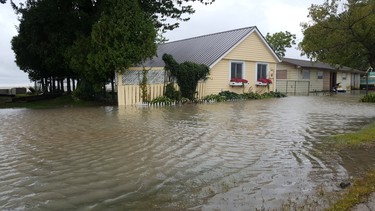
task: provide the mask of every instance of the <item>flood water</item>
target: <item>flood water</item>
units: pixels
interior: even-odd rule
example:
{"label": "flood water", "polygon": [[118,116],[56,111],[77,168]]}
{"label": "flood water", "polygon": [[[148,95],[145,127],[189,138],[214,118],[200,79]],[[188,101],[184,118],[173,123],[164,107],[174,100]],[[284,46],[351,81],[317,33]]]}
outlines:
{"label": "flood water", "polygon": [[[375,104],[358,103],[358,97],[350,95],[290,97],[285,98],[169,107],[126,107],[70,108],[40,110],[18,109],[0,109],[0,210],[189,210],[252,210],[263,207],[267,209],[277,208],[288,199],[295,199],[314,194],[316,187],[323,185],[334,190],[339,182],[350,177],[357,169],[352,166],[348,166],[340,156],[330,159],[324,159],[322,155],[331,153],[330,149],[316,149],[315,145],[323,141],[326,136],[354,131],[375,120]],[[375,157],[367,151],[365,165],[375,167]]]}

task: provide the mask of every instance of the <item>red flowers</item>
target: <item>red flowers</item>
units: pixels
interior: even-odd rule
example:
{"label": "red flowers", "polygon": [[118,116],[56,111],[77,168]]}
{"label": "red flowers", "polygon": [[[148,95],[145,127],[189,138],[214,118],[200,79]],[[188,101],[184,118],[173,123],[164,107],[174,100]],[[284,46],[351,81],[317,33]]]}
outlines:
{"label": "red flowers", "polygon": [[267,84],[272,84],[272,80],[270,79],[264,78],[262,78],[257,81],[259,82]]}
{"label": "red flowers", "polygon": [[237,78],[233,78],[229,81],[232,82],[243,83],[247,83],[249,82],[245,79]]}

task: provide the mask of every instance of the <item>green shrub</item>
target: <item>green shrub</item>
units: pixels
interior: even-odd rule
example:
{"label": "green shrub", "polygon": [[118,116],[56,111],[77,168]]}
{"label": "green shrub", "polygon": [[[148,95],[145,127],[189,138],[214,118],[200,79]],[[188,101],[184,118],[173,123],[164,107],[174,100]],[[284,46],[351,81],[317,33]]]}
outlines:
{"label": "green shrub", "polygon": [[222,96],[218,94],[212,94],[210,95],[209,95],[203,98],[205,99],[202,99],[208,101],[212,101],[223,102],[227,100],[228,99],[224,96]]}
{"label": "green shrub", "polygon": [[253,99],[260,99],[263,97],[258,93],[250,92],[252,93],[244,93],[243,95],[245,99],[250,99],[248,100]]}
{"label": "green shrub", "polygon": [[280,92],[276,91],[277,92],[269,92],[272,93],[273,97],[277,98],[286,97],[286,95]]}
{"label": "green shrub", "polygon": [[161,96],[156,98],[155,98],[149,103],[154,104],[162,103],[169,104],[170,104],[175,102],[176,101],[165,96]]}
{"label": "green shrub", "polygon": [[359,100],[362,102],[368,102],[375,103],[375,94],[368,94],[366,95]]}
{"label": "green shrub", "polygon": [[234,92],[227,91],[223,91],[219,93],[220,96],[224,96],[227,100],[239,99],[243,99],[243,98],[241,94],[238,94]]}
{"label": "green shrub", "polygon": [[192,101],[195,101],[196,90],[199,80],[206,80],[210,70],[209,67],[203,64],[198,64],[191,62],[186,61],[180,64],[175,61],[172,55],[164,54],[162,58],[165,63],[165,69],[169,71],[172,76],[176,77],[177,83],[180,88],[181,96],[187,98]]}
{"label": "green shrub", "polygon": [[181,92],[177,91],[174,86],[174,83],[169,83],[166,87],[166,89],[165,96],[169,98],[177,101],[181,100]]}

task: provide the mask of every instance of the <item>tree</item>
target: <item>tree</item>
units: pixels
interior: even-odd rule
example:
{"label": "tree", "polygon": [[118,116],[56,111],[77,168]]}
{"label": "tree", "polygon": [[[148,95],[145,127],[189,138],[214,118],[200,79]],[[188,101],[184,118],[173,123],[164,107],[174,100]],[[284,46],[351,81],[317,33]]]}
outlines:
{"label": "tree", "polygon": [[[92,49],[88,56],[88,61],[92,68],[92,69],[97,71],[96,75],[104,80],[104,81],[110,77],[113,82],[114,76],[114,71],[123,72],[131,66],[142,62],[151,57],[155,54],[156,50],[155,37],[156,39],[156,31],[151,20],[141,9],[137,0],[129,0],[125,1],[121,0],[109,0],[107,6],[104,10],[98,22],[94,24],[91,36],[91,41]],[[112,82],[112,88],[114,88]]]}
{"label": "tree", "polygon": [[269,33],[268,32],[265,38],[277,55],[281,58],[282,58],[285,56],[286,48],[288,48],[293,47],[291,46],[297,43],[295,43],[296,35],[291,33],[287,31],[283,32],[281,32],[283,31],[272,34],[272,35]]}
{"label": "tree", "polygon": [[[13,49],[16,54],[17,64],[34,79],[49,77],[56,78],[68,77],[72,74],[80,78],[85,86],[103,86],[110,81],[113,81],[114,71],[122,71],[131,65],[135,65],[141,62],[146,58],[156,54],[156,31],[163,32],[177,28],[179,21],[186,21],[190,18],[184,16],[194,14],[194,9],[188,4],[196,0],[177,1],[173,0],[134,0],[128,1],[104,0],[25,0],[25,4],[20,2],[19,7],[11,1],[12,6],[20,17],[19,35],[13,38]],[[214,2],[214,0],[197,0],[206,5]],[[173,24],[173,20],[178,21]]]}
{"label": "tree", "polygon": [[197,64],[192,62],[184,62],[179,64],[174,60],[173,56],[168,54],[164,54],[162,58],[165,63],[165,69],[170,72],[172,76],[176,77],[178,86],[179,85],[181,93],[181,96],[187,98],[191,100],[195,100],[195,96],[197,87],[199,80],[206,80],[209,73],[209,67],[205,65],[201,64]]}
{"label": "tree", "polygon": [[365,70],[369,67],[375,68],[375,0],[348,0],[348,2],[341,5],[339,0],[327,0],[321,5],[312,5],[309,10],[310,23],[302,23],[304,38],[299,46],[303,53],[310,58],[334,65],[338,64],[355,68]]}
{"label": "tree", "polygon": [[55,89],[55,80],[61,81],[72,74],[65,60],[64,53],[67,46],[71,45],[74,38],[74,30],[71,30],[75,24],[70,17],[71,13],[65,8],[71,8],[71,2],[68,1],[46,0],[45,1],[29,2],[23,7],[17,9],[17,12],[22,15],[20,19],[20,24],[18,28],[19,34],[12,39],[12,48],[16,56],[16,63],[20,68],[29,74],[29,78],[35,81],[38,80],[45,80],[48,78],[51,82],[51,89]]}

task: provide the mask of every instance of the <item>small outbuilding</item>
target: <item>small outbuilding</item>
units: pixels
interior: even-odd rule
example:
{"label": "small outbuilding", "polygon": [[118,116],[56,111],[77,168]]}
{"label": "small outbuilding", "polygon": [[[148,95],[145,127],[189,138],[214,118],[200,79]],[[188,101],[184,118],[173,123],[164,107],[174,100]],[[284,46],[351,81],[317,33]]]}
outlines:
{"label": "small outbuilding", "polygon": [[363,72],[352,68],[340,66],[332,66],[325,63],[306,60],[284,58],[281,63],[278,64],[276,78],[276,90],[288,94],[308,94],[312,92],[332,91],[335,87],[342,91],[347,91],[360,88],[360,77]]}

